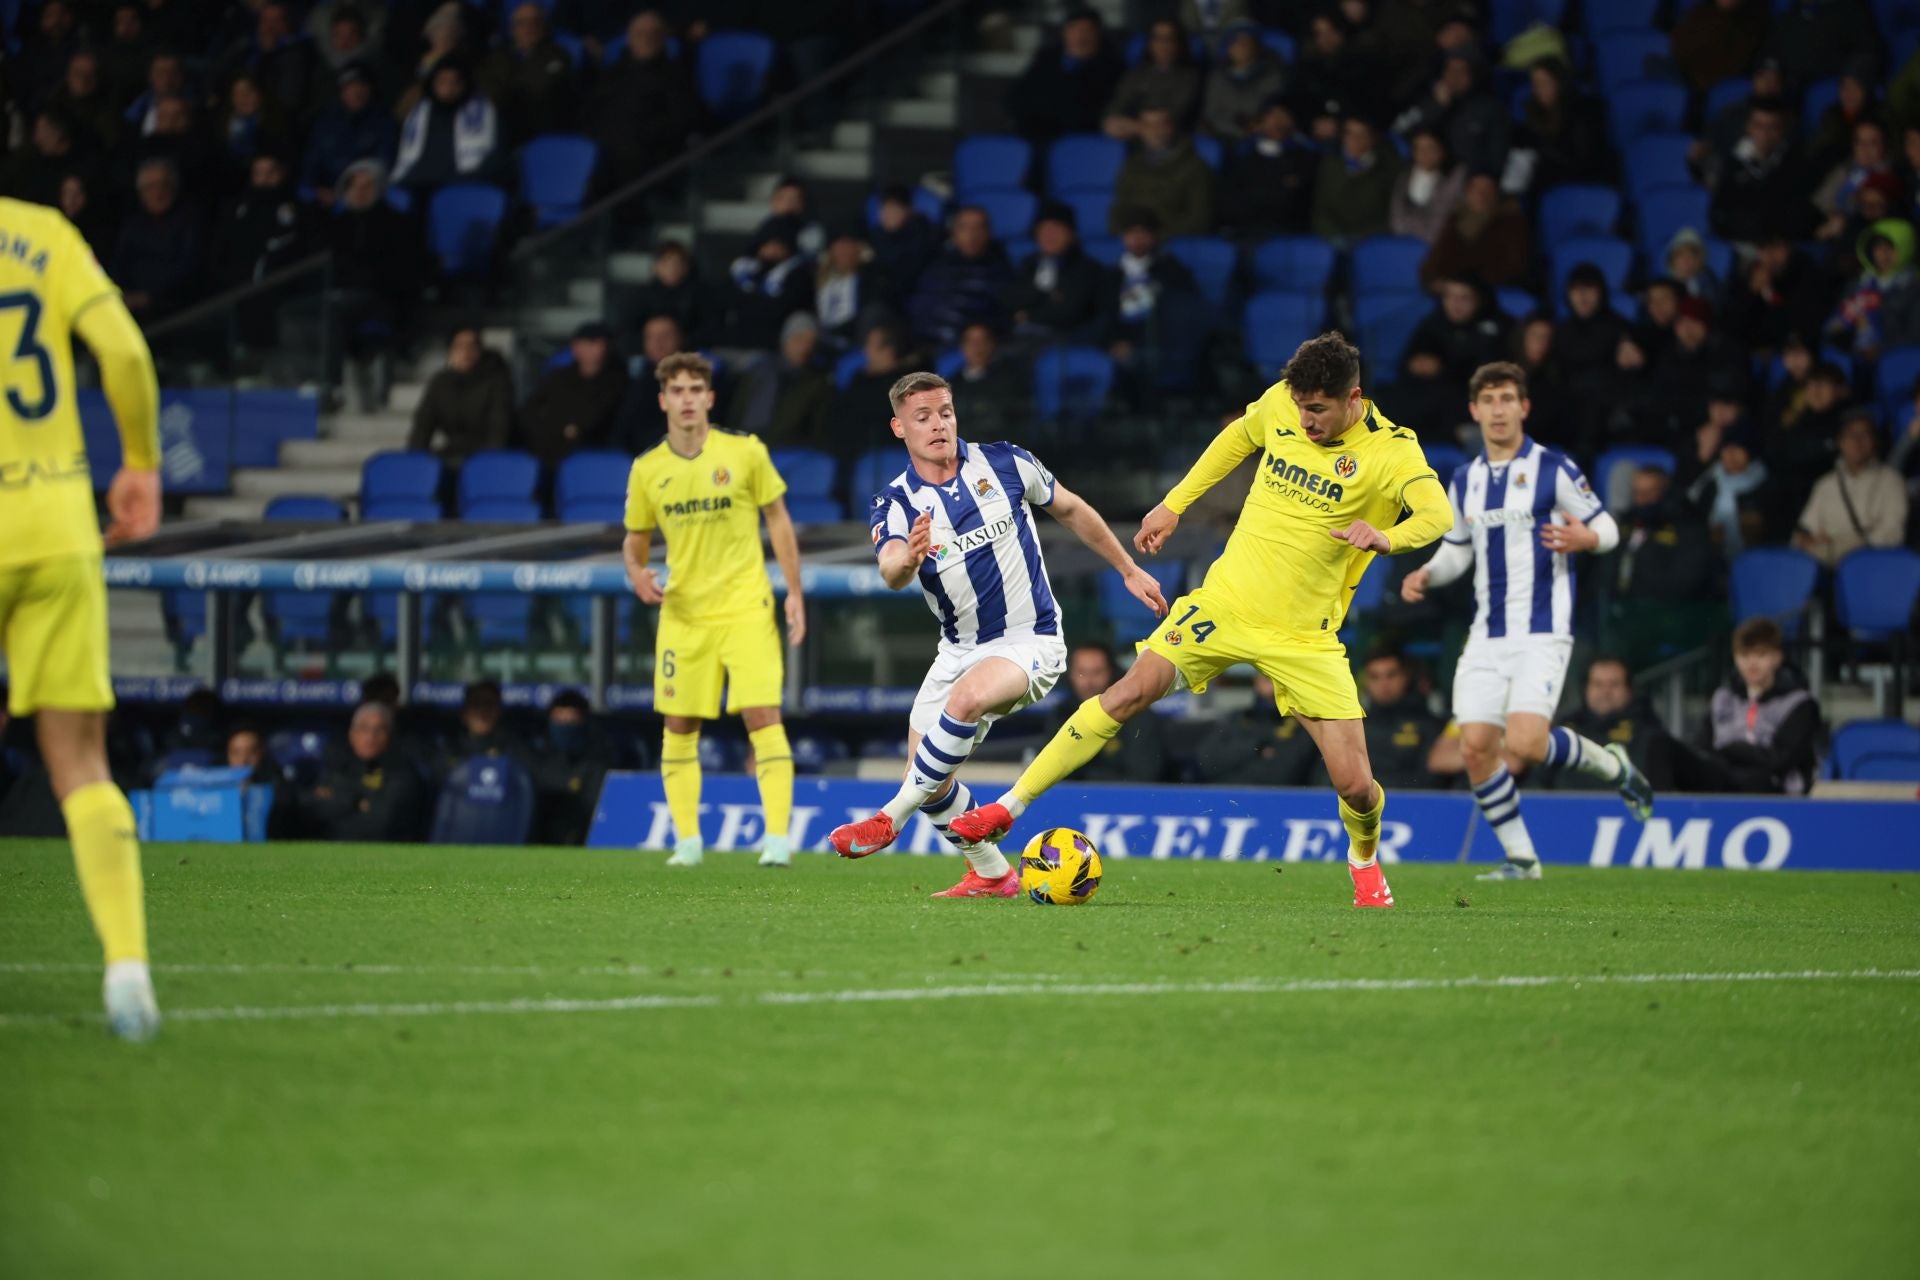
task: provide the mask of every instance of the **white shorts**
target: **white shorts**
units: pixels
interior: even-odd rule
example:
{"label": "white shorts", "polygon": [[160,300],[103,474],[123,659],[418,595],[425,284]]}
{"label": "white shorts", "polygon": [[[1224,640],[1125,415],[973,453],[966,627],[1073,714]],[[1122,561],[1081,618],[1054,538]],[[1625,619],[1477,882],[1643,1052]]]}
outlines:
{"label": "white shorts", "polygon": [[989,657],[1008,660],[1029,674],[1026,694],[1005,712],[983,714],[975,741],[984,740],[992,721],[1044,699],[1067,669],[1067,648],[1059,637],[1035,636],[1013,639],[1003,638],[972,646],[953,645],[943,640],[935,661],[919,689],[910,713],[910,728],[924,735],[935,727],[953,687],[968,671]]}
{"label": "white shorts", "polygon": [[1531,713],[1553,720],[1563,693],[1573,645],[1571,636],[1530,635],[1521,637],[1469,638],[1455,671],[1452,708],[1456,722],[1505,725],[1510,713]]}

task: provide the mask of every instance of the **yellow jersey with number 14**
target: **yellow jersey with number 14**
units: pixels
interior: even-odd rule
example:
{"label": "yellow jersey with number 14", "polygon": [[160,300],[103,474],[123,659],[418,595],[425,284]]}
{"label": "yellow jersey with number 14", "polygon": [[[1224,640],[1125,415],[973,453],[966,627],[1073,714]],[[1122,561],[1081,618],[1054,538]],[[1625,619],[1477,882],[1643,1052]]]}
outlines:
{"label": "yellow jersey with number 14", "polygon": [[635,459],[629,478],[624,524],[633,532],[659,530],[666,540],[668,579],[663,610],[680,620],[694,621],[732,617],[770,607],[772,595],[760,534],[761,508],[785,494],[786,484],[773,466],[766,446],[757,436],[712,428],[697,455],[683,458],[666,440]]}
{"label": "yellow jersey with number 14", "polygon": [[[89,306],[118,293],[76,228],[56,209],[0,198],[0,376],[0,567],[74,554],[100,553],[102,545],[93,488],[76,401],[72,349],[76,321]],[[159,458],[128,456],[128,465],[154,467]]]}
{"label": "yellow jersey with number 14", "polygon": [[[1264,451],[1256,475],[1227,547],[1208,572],[1203,589],[1226,600],[1243,617],[1304,641],[1333,643],[1358,583],[1374,555],[1329,535],[1359,519],[1386,533],[1395,553],[1427,544],[1452,527],[1451,507],[1413,432],[1391,422],[1368,400],[1359,421],[1338,437],[1316,445],[1302,430],[1297,407],[1284,380],[1273,386],[1220,434],[1164,503],[1178,514],[1250,454]],[[1412,513],[1397,527],[1403,507]]]}

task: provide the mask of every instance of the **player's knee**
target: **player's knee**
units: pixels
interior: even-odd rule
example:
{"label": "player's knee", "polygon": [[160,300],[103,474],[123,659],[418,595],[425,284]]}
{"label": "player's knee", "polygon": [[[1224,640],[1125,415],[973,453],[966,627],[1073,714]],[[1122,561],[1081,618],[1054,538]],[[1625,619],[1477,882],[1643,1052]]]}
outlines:
{"label": "player's knee", "polygon": [[977,722],[990,708],[987,696],[981,691],[965,688],[956,688],[949,696],[945,709],[947,714],[961,724],[970,724]]}
{"label": "player's knee", "polygon": [[1529,764],[1543,763],[1547,755],[1548,733],[1544,730],[1515,730],[1510,727],[1506,737],[1507,750]]}
{"label": "player's knee", "polygon": [[1373,807],[1375,796],[1375,784],[1369,768],[1361,766],[1346,768],[1337,773],[1329,770],[1337,793],[1350,808],[1364,813]]}

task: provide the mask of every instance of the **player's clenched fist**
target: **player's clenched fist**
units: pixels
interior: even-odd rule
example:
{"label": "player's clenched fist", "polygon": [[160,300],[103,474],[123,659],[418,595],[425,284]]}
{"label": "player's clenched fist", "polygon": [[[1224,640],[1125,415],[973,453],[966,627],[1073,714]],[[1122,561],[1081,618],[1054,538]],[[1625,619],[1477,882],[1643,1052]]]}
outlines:
{"label": "player's clenched fist", "polygon": [[1181,517],[1163,504],[1159,504],[1146,514],[1133,541],[1136,550],[1146,554],[1157,554],[1177,527]]}
{"label": "player's clenched fist", "polygon": [[1386,535],[1365,521],[1356,521],[1346,527],[1328,530],[1330,536],[1337,540],[1345,541],[1358,549],[1385,552],[1389,550],[1389,543]]}
{"label": "player's clenched fist", "polygon": [[1401,587],[1401,595],[1404,601],[1410,603],[1418,603],[1424,600],[1430,576],[1430,567],[1423,566],[1406,575]]}
{"label": "player's clenched fist", "polygon": [[907,545],[912,562],[916,563],[925,559],[931,549],[931,512],[922,511],[910,528]]}
{"label": "player's clenched fist", "polygon": [[656,571],[649,567],[640,569],[632,575],[632,584],[639,599],[644,603],[650,605],[660,605],[664,599],[664,589],[660,584]]}

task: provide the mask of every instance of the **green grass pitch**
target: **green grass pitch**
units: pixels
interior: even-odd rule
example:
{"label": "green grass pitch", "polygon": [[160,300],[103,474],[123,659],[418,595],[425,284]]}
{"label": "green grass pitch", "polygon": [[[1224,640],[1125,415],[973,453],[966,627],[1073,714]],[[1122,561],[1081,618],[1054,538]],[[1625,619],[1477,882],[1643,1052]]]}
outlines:
{"label": "green grass pitch", "polygon": [[1558,870],[1539,884],[1477,884],[1457,865],[1394,868],[1396,911],[1356,913],[1340,866],[1110,862],[1100,896],[1085,908],[927,900],[961,869],[957,859],[806,857],[784,874],[723,854],[692,873],[665,870],[660,854],[534,849],[152,846],[146,853],[157,984],[171,1022],[151,1046],[111,1043],[97,1018],[97,956],[62,844],[0,841],[0,1275],[26,1277],[672,1277],[1913,1276],[1920,1243],[1920,876]]}

